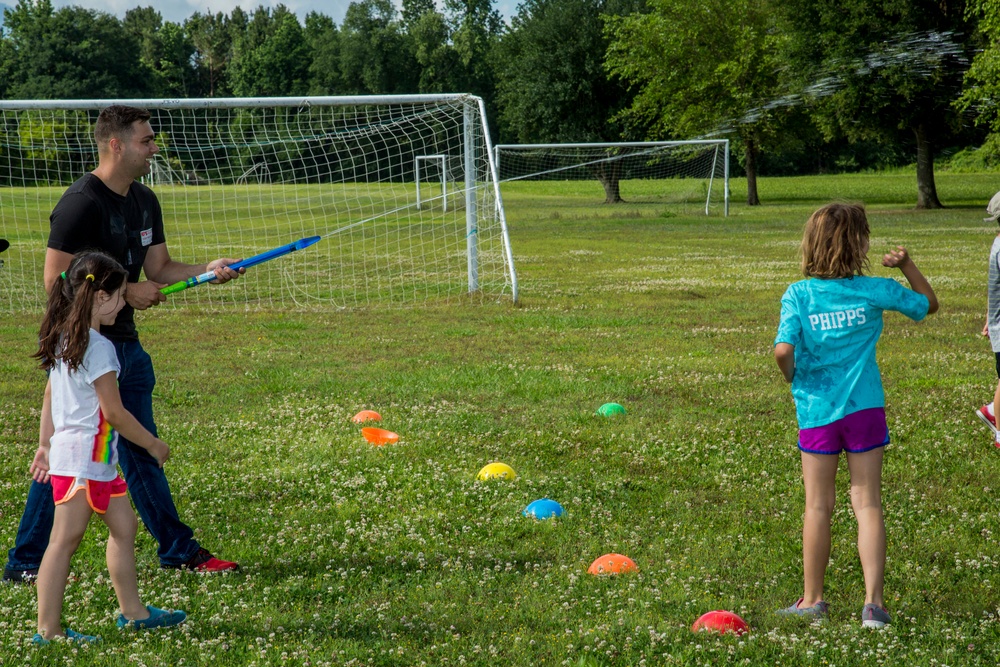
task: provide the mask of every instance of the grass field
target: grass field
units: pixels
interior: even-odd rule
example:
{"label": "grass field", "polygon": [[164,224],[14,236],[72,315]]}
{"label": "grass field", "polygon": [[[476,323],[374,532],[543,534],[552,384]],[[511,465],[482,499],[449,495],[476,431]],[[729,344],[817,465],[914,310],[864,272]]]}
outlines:
{"label": "grass field", "polygon": [[[207,548],[243,564],[239,574],[209,577],[158,569],[152,539],[142,533],[137,548],[141,592],[148,603],[186,609],[191,620],[175,631],[133,635],[114,630],[115,601],[102,561],[106,531],[96,522],[76,557],[64,615],[69,626],[105,637],[93,647],[30,647],[35,622],[34,589],[0,586],[0,664],[149,665],[996,665],[1000,660],[1000,453],[972,411],[992,396],[995,377],[989,346],[980,336],[985,308],[986,261],[996,226],[981,222],[985,204],[1000,184],[994,175],[939,175],[938,188],[947,210],[916,212],[913,174],[762,179],[763,207],[743,207],[738,182],[729,219],[590,205],[591,194],[560,191],[560,184],[508,186],[504,192],[522,295],[520,302],[318,312],[162,310],[142,314],[139,325],[159,375],[154,399],[161,435],[174,449],[167,469],[181,513]],[[890,313],[879,351],[893,441],[886,453],[884,492],[888,537],[887,604],[895,622],[880,634],[860,628],[863,589],[843,463],[826,595],[832,617],[824,626],[781,620],[772,613],[800,596],[802,494],[793,405],[771,354],[780,296],[797,275],[797,244],[808,213],[833,198],[866,201],[873,227],[872,255],[903,243],[937,290],[942,310],[920,325]],[[35,445],[43,375],[30,362],[39,317],[32,312],[0,318],[2,401],[0,405],[0,549],[13,542]],[[742,614],[752,631],[741,639],[690,633],[690,625],[702,612],[723,608]],[[349,417],[363,408],[376,409],[401,442],[381,449],[365,444]],[[638,563],[638,574],[601,578],[585,574],[590,561],[607,552],[625,553]],[[567,511],[560,520],[537,522],[520,516],[530,500],[557,499]],[[505,461],[519,473],[515,481],[476,482],[476,472],[491,461]],[[625,418],[601,419],[593,411],[610,400],[628,408]],[[874,260],[872,274],[892,275]]]}

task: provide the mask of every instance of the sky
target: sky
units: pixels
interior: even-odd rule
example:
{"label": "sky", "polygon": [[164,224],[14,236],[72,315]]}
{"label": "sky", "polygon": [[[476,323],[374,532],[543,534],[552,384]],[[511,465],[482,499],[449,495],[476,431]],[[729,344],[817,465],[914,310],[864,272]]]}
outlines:
{"label": "sky", "polygon": [[[53,0],[53,5],[57,8],[67,5],[75,5],[112,13],[121,18],[128,9],[138,6],[155,6],[165,20],[179,23],[197,11],[203,13],[229,12],[238,5],[248,12],[260,6],[273,7],[279,4],[278,0],[176,0]],[[302,21],[309,12],[317,12],[329,16],[339,25],[342,21],[351,0],[283,0],[283,4],[295,13]],[[497,0],[493,6],[508,20],[515,12],[519,0]],[[5,0],[1,5],[13,6],[17,0]]]}

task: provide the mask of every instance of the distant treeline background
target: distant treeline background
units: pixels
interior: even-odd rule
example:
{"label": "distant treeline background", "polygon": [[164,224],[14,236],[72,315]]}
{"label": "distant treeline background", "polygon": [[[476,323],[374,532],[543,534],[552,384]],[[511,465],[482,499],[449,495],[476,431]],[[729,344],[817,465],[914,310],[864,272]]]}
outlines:
{"label": "distant treeline background", "polygon": [[489,0],[403,0],[400,10],[389,0],[352,1],[341,23],[314,11],[301,20],[284,6],[226,13],[195,13],[181,23],[166,21],[152,6],[131,9],[122,17],[74,6],[55,9],[50,0],[21,1],[4,11],[0,38],[0,99],[150,98],[392,94],[469,92],[484,98],[494,143],[625,141],[727,137],[733,140],[733,172],[748,177],[748,203],[757,203],[756,177],[917,167],[916,205],[940,207],[934,184],[934,169],[989,171],[1000,164],[1000,4],[987,0],[947,2],[884,0],[525,0],[507,23]]}

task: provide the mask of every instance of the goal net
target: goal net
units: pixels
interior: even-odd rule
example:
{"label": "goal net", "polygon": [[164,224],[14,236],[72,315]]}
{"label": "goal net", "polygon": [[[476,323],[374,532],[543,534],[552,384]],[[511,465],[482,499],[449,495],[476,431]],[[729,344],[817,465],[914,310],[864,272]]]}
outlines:
{"label": "goal net", "polygon": [[[100,111],[113,102],[148,108],[159,151],[145,180],[161,201],[170,256],[182,262],[202,263],[218,257],[248,257],[308,236],[322,236],[321,243],[249,270],[243,278],[222,288],[197,287],[170,297],[176,303],[197,304],[216,309],[238,304],[248,307],[338,307],[411,305],[432,300],[517,298],[517,283],[482,101],[470,95],[170,100],[0,101],[0,237],[11,241],[0,274],[0,310],[34,309],[43,307],[42,273],[49,214],[67,186],[98,164],[92,129]],[[416,156],[446,156],[448,192],[425,183],[420,206],[416,194]]]}
{"label": "goal net", "polygon": [[[596,203],[668,206],[668,210],[688,211],[703,210],[706,215],[716,211],[728,216],[729,187],[728,140],[693,140],[669,142],[531,144],[500,144],[495,147],[496,161],[501,181],[541,181],[590,182],[594,185],[592,198],[584,191],[581,195]],[[580,192],[581,188],[569,188],[574,192]]]}

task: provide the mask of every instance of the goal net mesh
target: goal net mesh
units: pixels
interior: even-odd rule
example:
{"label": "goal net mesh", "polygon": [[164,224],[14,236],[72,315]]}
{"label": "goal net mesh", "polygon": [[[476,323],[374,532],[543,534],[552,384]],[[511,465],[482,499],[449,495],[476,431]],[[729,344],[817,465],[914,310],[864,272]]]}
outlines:
{"label": "goal net mesh", "polygon": [[[199,286],[171,296],[174,304],[196,304],[212,308],[404,306],[434,300],[516,298],[516,281],[481,101],[466,95],[377,98],[320,98],[253,100],[128,101],[148,109],[159,149],[144,180],[158,196],[164,215],[168,249],[175,260],[195,264],[221,257],[248,257],[308,236],[323,236],[321,243],[250,269],[244,277],[223,287]],[[49,214],[66,187],[98,164],[92,130],[98,114],[109,102],[0,102],[0,237],[11,242],[0,271],[0,310],[39,309],[44,305],[42,277]],[[448,201],[425,185],[420,207],[416,207],[415,156],[448,155]]]}
{"label": "goal net mesh", "polygon": [[574,192],[593,192],[593,203],[625,204],[669,206],[671,210],[693,212],[697,211],[727,213],[728,168],[728,142],[724,140],[669,142],[570,144],[535,144],[499,145],[494,149],[501,182],[578,182]]}

